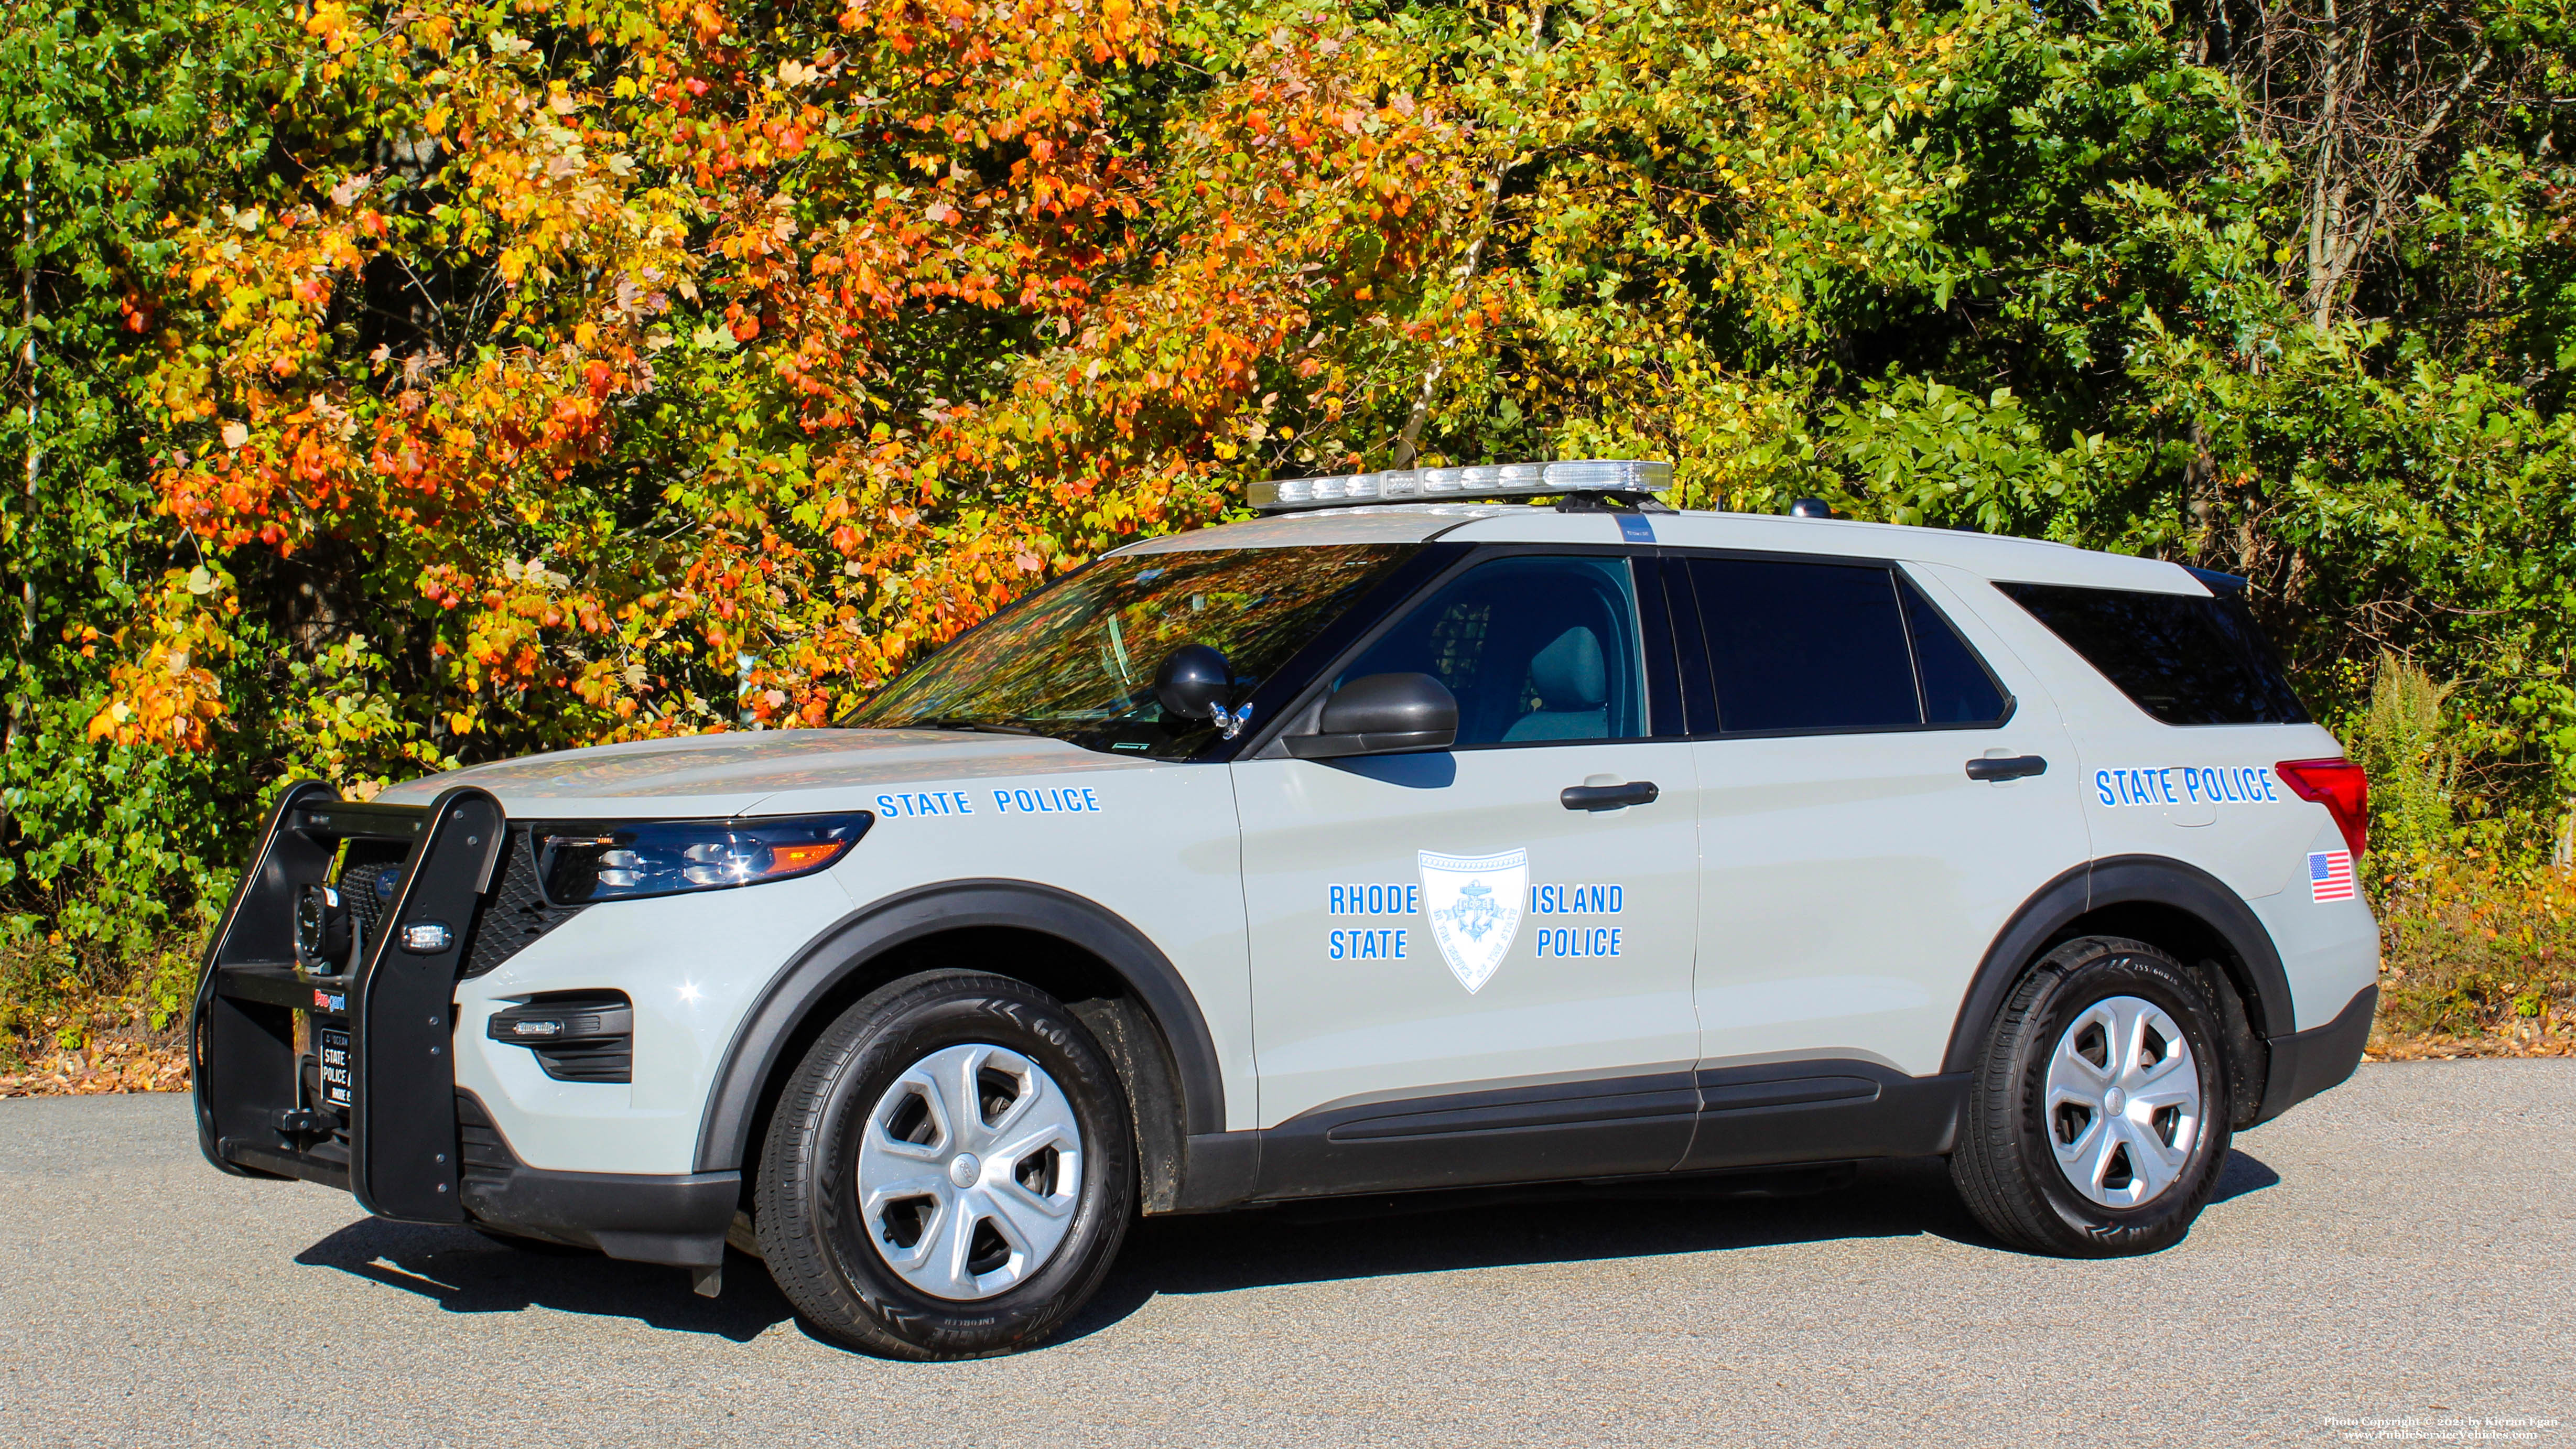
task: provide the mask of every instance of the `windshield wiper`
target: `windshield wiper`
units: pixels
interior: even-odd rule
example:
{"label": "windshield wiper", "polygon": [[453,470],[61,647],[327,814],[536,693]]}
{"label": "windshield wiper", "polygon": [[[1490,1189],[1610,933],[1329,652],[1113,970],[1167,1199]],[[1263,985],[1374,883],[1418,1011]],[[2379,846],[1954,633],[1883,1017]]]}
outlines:
{"label": "windshield wiper", "polygon": [[895,727],[973,732],[982,732],[1026,736],[1038,736],[1042,731],[1024,726],[994,721],[948,717],[913,720]]}

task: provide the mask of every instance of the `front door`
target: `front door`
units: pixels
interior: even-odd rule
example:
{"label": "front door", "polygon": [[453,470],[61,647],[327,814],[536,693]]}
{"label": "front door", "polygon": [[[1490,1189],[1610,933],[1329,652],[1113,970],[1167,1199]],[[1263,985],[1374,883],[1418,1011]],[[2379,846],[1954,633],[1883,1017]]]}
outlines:
{"label": "front door", "polygon": [[[1651,738],[1636,584],[1630,559],[1605,553],[1507,555],[1470,565],[1380,636],[1334,682],[1387,672],[1429,672],[1457,695],[1462,722],[1453,750],[1325,762],[1263,757],[1233,765],[1242,826],[1262,1122],[1292,1126],[1265,1144],[1263,1181],[1337,1190],[1668,1169],[1688,1144],[1699,1033],[1691,1002],[1696,905],[1693,747]],[[1565,792],[1625,786],[1630,805]]]}

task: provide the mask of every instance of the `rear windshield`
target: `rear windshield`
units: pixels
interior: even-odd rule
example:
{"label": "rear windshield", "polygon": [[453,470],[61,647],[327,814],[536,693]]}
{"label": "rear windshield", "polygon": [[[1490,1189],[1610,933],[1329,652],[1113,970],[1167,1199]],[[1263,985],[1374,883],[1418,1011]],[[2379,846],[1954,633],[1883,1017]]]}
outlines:
{"label": "rear windshield", "polygon": [[1170,759],[1193,754],[1218,736],[1213,723],[1167,716],[1154,698],[1153,679],[1168,655],[1184,644],[1206,644],[1225,654],[1240,703],[1420,545],[1370,544],[1179,552],[1105,559],[1019,602],[903,676],[838,723],[859,728],[925,727],[1046,735],[1095,749]]}
{"label": "rear windshield", "polygon": [[1996,583],[1996,587],[2039,620],[2155,719],[2174,725],[2299,724],[2312,719],[2293,691],[2276,654],[2238,594],[2229,592],[2214,597],[2023,583]]}

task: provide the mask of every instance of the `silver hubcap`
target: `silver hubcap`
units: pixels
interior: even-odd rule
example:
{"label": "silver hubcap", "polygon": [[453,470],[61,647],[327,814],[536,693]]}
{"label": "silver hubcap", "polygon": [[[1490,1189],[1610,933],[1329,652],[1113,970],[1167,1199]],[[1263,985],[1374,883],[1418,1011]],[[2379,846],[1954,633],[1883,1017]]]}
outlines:
{"label": "silver hubcap", "polygon": [[2093,1202],[2109,1207],[2139,1207],[2173,1185],[2201,1136],[2203,1106],[2197,1070],[2181,1028],[2165,1011],[2143,999],[2121,995],[2093,1004],[2064,1030],[2050,1058],[2046,1078],[2046,1110],[2051,1146],[2068,1181]]}
{"label": "silver hubcap", "polygon": [[948,1300],[975,1300],[1002,1293],[1042,1268],[1066,1237],[1078,1200],[1082,1175],[1082,1137],[1072,1104],[1048,1074],[1031,1060],[999,1046],[972,1044],[945,1048],[918,1061],[883,1094],[869,1114],[857,1164],[857,1195],[870,1238],[890,1268],[921,1292]]}

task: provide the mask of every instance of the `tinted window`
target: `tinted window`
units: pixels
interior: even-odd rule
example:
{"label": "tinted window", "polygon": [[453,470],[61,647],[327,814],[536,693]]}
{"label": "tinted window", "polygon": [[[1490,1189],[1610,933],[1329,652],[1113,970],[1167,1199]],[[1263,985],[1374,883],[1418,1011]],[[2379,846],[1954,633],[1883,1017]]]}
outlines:
{"label": "tinted window", "polygon": [[1107,558],[1020,601],[893,683],[841,722],[858,728],[983,727],[1049,735],[1092,748],[1164,757],[1187,756],[1218,737],[1212,723],[1166,716],[1152,691],[1153,676],[1172,651],[1185,643],[1207,644],[1227,656],[1241,701],[1371,587],[1415,552],[1415,545],[1343,545],[1174,552]]}
{"label": "tinted window", "polygon": [[1920,724],[1922,716],[1896,581],[1887,567],[1727,559],[1692,559],[1691,566],[1712,665],[1721,728],[1727,732],[1888,727]]}
{"label": "tinted window", "polygon": [[1900,576],[1897,583],[1906,601],[1907,617],[1917,659],[1926,722],[1934,724],[1989,724],[2004,718],[2009,702],[1980,659],[1947,619],[1917,590]]}
{"label": "tinted window", "polygon": [[1477,565],[1418,606],[1341,674],[1335,685],[1370,674],[1419,671],[1440,679],[1459,700],[1459,746],[1638,738],[1644,733],[1634,588],[1627,560],[1604,557],[1510,557]]}
{"label": "tinted window", "polygon": [[2032,614],[2154,718],[2173,725],[2303,723],[2311,719],[2291,687],[2269,643],[2238,596],[2209,597],[2024,583],[1998,583],[1996,587]]}

